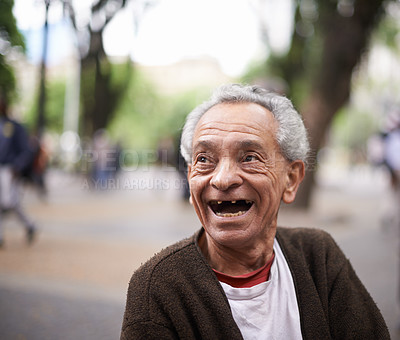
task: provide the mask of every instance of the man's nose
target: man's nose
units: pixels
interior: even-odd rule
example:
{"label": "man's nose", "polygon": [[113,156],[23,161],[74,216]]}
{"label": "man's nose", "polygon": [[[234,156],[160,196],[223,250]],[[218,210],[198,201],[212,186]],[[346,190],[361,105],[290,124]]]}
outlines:
{"label": "man's nose", "polygon": [[211,185],[218,190],[225,191],[233,187],[236,187],[242,184],[243,181],[238,172],[237,165],[233,162],[226,159],[221,160],[216,168],[214,173],[210,182]]}

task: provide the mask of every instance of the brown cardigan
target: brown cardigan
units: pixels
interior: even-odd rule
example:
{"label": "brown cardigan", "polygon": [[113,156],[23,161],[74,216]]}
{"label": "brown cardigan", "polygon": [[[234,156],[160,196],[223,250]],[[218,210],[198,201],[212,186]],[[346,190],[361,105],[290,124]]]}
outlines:
{"label": "brown cardigan", "polygon": [[[213,339],[243,339],[234,320],[225,294],[215,275],[197,246],[197,238],[203,229],[191,237],[179,242],[163,250],[138,269],[133,275],[129,286],[125,313],[122,328],[121,339]],[[331,237],[323,231],[303,228],[278,228],[276,237],[286,258],[294,280],[299,308],[302,334],[304,339],[390,339],[386,325],[376,305],[355,273],[349,262]]]}

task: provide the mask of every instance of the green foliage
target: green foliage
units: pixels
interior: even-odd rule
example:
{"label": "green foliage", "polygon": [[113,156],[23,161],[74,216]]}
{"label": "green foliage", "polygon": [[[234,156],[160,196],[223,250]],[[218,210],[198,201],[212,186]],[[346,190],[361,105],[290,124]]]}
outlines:
{"label": "green foliage", "polygon": [[[46,130],[50,132],[54,132],[60,134],[63,130],[64,115],[65,93],[66,87],[64,79],[56,79],[58,80],[48,81],[46,87],[47,90],[46,95],[45,117],[46,121]],[[37,97],[35,96],[25,117],[26,123],[29,128],[33,129],[36,123],[37,117]]]}
{"label": "green foliage", "polygon": [[240,80],[241,83],[245,83],[249,84],[253,82],[256,79],[265,78],[265,79],[269,77],[272,73],[269,67],[269,63],[265,61],[261,61],[263,62],[254,62],[250,64],[247,70]]}
{"label": "green foliage", "polygon": [[399,19],[400,15],[400,2],[398,1],[396,2],[388,2],[386,5],[386,12],[387,14],[380,23],[378,27],[374,32],[374,39],[378,42],[383,44],[395,51],[399,51],[400,27]]}
{"label": "green foliage", "polygon": [[22,48],[26,48],[22,34],[18,30],[16,23],[16,20],[12,12],[14,4],[14,0],[0,0],[0,26],[1,38],[7,40],[13,46],[21,46]]}
{"label": "green foliage", "polygon": [[[133,74],[125,96],[118,107],[113,118],[108,127],[110,134],[113,139],[122,143],[124,148],[130,148],[138,150],[143,149],[156,149],[160,140],[166,137],[177,139],[180,134],[186,115],[200,102],[205,99],[209,93],[209,89],[196,89],[182,95],[176,96],[162,96],[157,93],[154,87],[139,70],[133,69]],[[120,77],[119,72],[124,72],[124,68],[120,68],[114,78]]]}
{"label": "green foliage", "polygon": [[12,9],[14,4],[14,0],[1,0],[0,3],[0,54],[0,91],[6,98],[11,99],[15,94],[16,82],[13,69],[12,68],[7,61],[7,55],[13,47],[19,46],[24,52],[25,48],[25,43],[22,35],[18,30],[15,18],[12,12]]}
{"label": "green foliage", "polygon": [[[114,140],[120,141],[124,147],[135,148],[146,148],[150,147],[155,138],[155,128],[157,124],[157,115],[162,109],[156,93],[150,83],[136,70],[132,70],[133,74],[125,95],[117,108],[113,118],[108,127],[110,133]],[[121,77],[119,75],[115,75],[113,79]],[[120,67],[117,71],[123,71]]]}
{"label": "green foliage", "polygon": [[[129,68],[124,64],[111,64],[111,82],[115,90],[127,76],[127,70],[132,73],[125,94],[116,109],[110,122],[106,128],[115,142],[120,142],[124,148],[139,150],[146,149],[155,150],[160,140],[166,138],[178,139],[187,114],[197,105],[209,96],[211,89],[207,88],[194,89],[186,93],[174,96],[162,96],[157,93],[153,84],[138,70],[134,68]],[[48,80],[46,87],[47,91],[46,110],[46,131],[59,134],[63,132],[65,93],[66,88],[65,79]],[[29,128],[33,129],[37,116],[37,98],[34,96],[24,120]],[[81,86],[92,86],[89,81]]]}
{"label": "green foliage", "polygon": [[294,22],[294,29],[292,33],[290,48],[286,54],[275,54],[272,49],[266,61],[257,65],[252,65],[245,75],[242,79],[247,82],[251,83],[254,79],[264,78],[265,80],[272,79],[281,79],[283,83],[287,84],[287,94],[296,105],[300,107],[310,90],[311,84],[320,63],[323,46],[323,38],[321,32],[321,23],[319,19],[318,10],[321,6],[318,5],[320,1],[315,0],[298,0],[296,10],[293,18]]}
{"label": "green foliage", "polygon": [[46,104],[46,122],[48,127],[50,131],[59,132],[63,131],[63,118],[64,114],[65,98],[65,91],[66,89],[65,82],[58,80],[59,81],[54,81],[48,89],[47,96],[48,96],[48,100]]}
{"label": "green foliage", "polygon": [[360,111],[346,107],[339,111],[332,123],[330,138],[331,146],[353,150],[364,151],[369,137],[377,131],[377,124],[376,122],[369,112]]}
{"label": "green foliage", "polygon": [[210,93],[211,89],[207,88],[196,88],[175,96],[160,98],[166,104],[162,119],[159,126],[158,131],[159,136],[164,137],[170,136],[175,138],[179,137],[187,115],[200,103],[206,100]]}
{"label": "green foliage", "polygon": [[16,85],[16,81],[14,73],[14,71],[11,66],[6,63],[5,58],[4,56],[0,54],[0,94],[3,95],[9,100],[12,98],[15,92]]}
{"label": "green foliage", "polygon": [[[352,11],[357,4],[359,11],[363,11],[363,2],[341,1],[335,0],[331,1],[319,0],[299,0],[294,1],[296,8],[293,19],[294,23],[294,28],[288,52],[284,55],[277,55],[272,52],[265,63],[266,72],[262,72],[262,67],[257,68],[265,78],[274,78],[279,77],[285,80],[288,86],[287,93],[297,107],[301,107],[311,90],[312,86],[319,86],[316,81],[321,73],[321,67],[323,60],[336,60],[336,65],[331,66],[344,69],[343,60],[333,55],[324,55],[328,36],[332,36],[332,32],[337,32],[336,40],[330,42],[343,47],[343,57],[350,46],[344,45],[350,41],[346,36],[353,37],[355,32],[340,31],[339,28],[353,17]],[[399,1],[387,0],[385,8],[388,14],[375,31],[379,39],[389,46],[398,47],[399,31]],[[251,68],[244,78],[249,82],[258,75]],[[371,23],[378,18],[381,11],[377,11],[375,18],[370,18]]]}

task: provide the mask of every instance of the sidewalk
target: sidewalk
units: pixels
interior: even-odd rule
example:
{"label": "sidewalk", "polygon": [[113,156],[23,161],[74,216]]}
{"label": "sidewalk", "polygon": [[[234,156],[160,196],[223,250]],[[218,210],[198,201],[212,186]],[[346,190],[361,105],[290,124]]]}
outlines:
{"label": "sidewalk", "polygon": [[[37,242],[29,248],[25,243],[23,230],[15,219],[10,218],[5,221],[5,247],[0,252],[0,339],[118,339],[122,318],[128,281],[135,268],[163,247],[191,234],[199,228],[199,223],[191,206],[179,200],[179,193],[176,189],[179,178],[174,172],[154,170],[124,174],[134,186],[93,194],[86,189],[82,178],[53,171],[48,176],[49,194],[46,202],[42,202],[29,190],[24,199],[27,210],[41,228]],[[290,210],[283,207],[280,219],[280,225],[318,227],[329,231],[350,259],[358,274],[377,303],[387,322],[394,340],[399,339],[396,329],[400,314],[396,303],[397,299],[399,259],[398,231],[393,228],[383,230],[380,225],[379,206],[385,194],[385,183],[380,179],[371,182],[370,173],[358,173],[336,182],[325,179],[314,197],[313,209],[307,213]],[[158,184],[154,182],[154,178],[163,179]]]}

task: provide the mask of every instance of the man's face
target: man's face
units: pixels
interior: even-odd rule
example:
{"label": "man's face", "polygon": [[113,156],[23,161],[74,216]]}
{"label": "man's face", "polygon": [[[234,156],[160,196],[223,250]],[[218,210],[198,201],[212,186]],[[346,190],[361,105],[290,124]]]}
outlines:
{"label": "man's face", "polygon": [[288,170],[289,164],[282,155],[275,139],[277,124],[271,112],[258,104],[250,103],[237,103],[233,104],[220,104],[213,107],[203,115],[196,127],[193,139],[193,150],[192,163],[189,167],[188,177],[191,190],[191,197],[193,205],[199,218],[209,237],[218,244],[230,247],[245,247],[256,243],[275,233],[278,210],[288,181]]}

